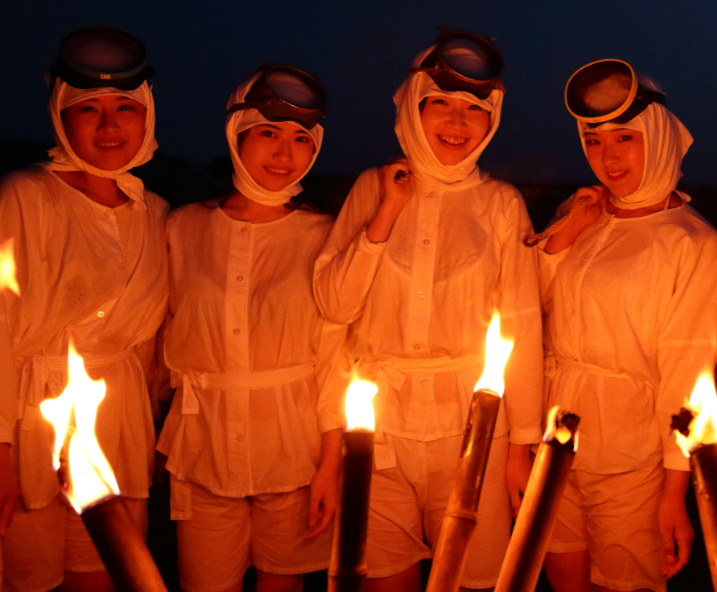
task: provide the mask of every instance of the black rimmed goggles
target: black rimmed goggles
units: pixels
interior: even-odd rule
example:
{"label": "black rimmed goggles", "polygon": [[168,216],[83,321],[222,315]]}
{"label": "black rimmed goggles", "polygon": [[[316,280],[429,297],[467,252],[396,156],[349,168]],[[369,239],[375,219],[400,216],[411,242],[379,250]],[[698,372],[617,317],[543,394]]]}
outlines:
{"label": "black rimmed goggles", "polygon": [[487,99],[493,90],[505,91],[501,78],[504,66],[503,57],[491,40],[469,32],[459,31],[443,31],[435,41],[436,47],[423,61],[418,68],[411,68],[410,73],[426,72],[433,80],[439,88],[445,91],[466,91],[481,99]]}
{"label": "black rimmed goggles", "polygon": [[260,70],[260,76],[254,83],[244,98],[243,102],[235,104],[228,109],[228,113],[249,109],[256,109],[268,120],[274,122],[293,121],[298,123],[308,130],[312,129],[326,114],[327,94],[317,78],[295,67],[277,64],[263,66]]}
{"label": "black rimmed goggles", "polygon": [[581,68],[573,74],[566,85],[565,94],[566,105],[571,114],[577,119],[593,126],[608,122],[621,124],[629,121],[641,113],[652,103],[666,105],[665,94],[648,88],[641,84],[633,68],[626,62],[614,58],[593,62]]}
{"label": "black rimmed goggles", "polygon": [[146,81],[151,81],[153,70],[147,63],[146,49],[139,40],[125,32],[108,27],[87,27],[68,34],[62,41],[57,62],[49,69],[53,84],[58,77],[74,88],[85,89],[104,87],[111,87],[123,90],[134,90]]}

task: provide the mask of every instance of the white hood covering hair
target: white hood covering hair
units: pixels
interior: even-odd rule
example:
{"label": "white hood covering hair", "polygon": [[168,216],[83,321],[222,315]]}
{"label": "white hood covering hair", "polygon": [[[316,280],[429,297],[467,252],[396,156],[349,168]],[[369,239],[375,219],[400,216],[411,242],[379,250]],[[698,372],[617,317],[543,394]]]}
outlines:
{"label": "white hood covering hair", "polygon": [[[397,109],[395,131],[413,174],[422,184],[435,185],[442,187],[460,185],[460,189],[467,188],[466,182],[471,185],[481,183],[482,179],[476,162],[496,132],[500,121],[503,98],[503,92],[495,89],[485,101],[466,91],[442,91],[426,72],[412,73],[393,96]],[[419,105],[424,98],[433,95],[438,95],[463,99],[480,106],[490,113],[490,128],[485,138],[461,163],[454,165],[444,165],[439,161],[428,142],[422,126]],[[413,67],[417,68],[436,46],[432,46],[419,54],[414,60]]]}
{"label": "white hood covering hair", "polygon": [[[279,191],[270,191],[260,186],[246,170],[239,156],[237,142],[237,135],[253,126],[272,122],[268,120],[256,109],[244,109],[229,114],[226,120],[226,134],[234,169],[233,180],[234,187],[244,196],[263,205],[278,206],[289,202],[292,197],[300,193],[303,189],[299,181],[305,176],[312,167],[317,157],[321,147],[324,131],[321,125],[317,123],[311,130],[306,130],[314,141],[315,149],[313,157],[306,170],[296,182]],[[231,96],[227,104],[227,109],[238,103],[243,102],[244,98],[261,74],[257,73],[241,84]]]}
{"label": "white hood covering hair", "polygon": [[[585,122],[577,121],[583,150],[586,151],[584,132],[589,129],[609,130],[618,129],[631,129],[643,133],[645,148],[645,164],[641,184],[634,193],[622,197],[611,195],[609,199],[614,206],[623,209],[636,209],[650,206],[665,200],[675,189],[681,176],[681,162],[693,141],[692,136],[679,119],[664,106],[657,103],[651,103],[643,112],[625,124],[605,123],[591,129]],[[648,78],[640,76],[639,80],[642,85],[661,92],[660,86]],[[683,200],[691,199],[685,194],[679,193]]]}
{"label": "white hood covering hair", "polygon": [[[102,87],[87,89],[79,89],[71,86],[61,79],[56,79],[48,106],[54,128],[56,146],[47,152],[52,161],[44,166],[53,171],[82,171],[99,177],[115,179],[119,188],[133,201],[133,208],[141,210],[145,209],[144,200],[144,183],[128,171],[149,161],[158,147],[154,136],[155,124],[155,110],[152,92],[146,80],[135,90],[123,90],[110,87]],[[145,135],[143,143],[137,153],[128,164],[120,169],[109,171],[94,167],[77,156],[72,149],[66,136],[61,117],[62,110],[78,102],[102,95],[118,95],[125,96],[140,103],[146,108]]]}

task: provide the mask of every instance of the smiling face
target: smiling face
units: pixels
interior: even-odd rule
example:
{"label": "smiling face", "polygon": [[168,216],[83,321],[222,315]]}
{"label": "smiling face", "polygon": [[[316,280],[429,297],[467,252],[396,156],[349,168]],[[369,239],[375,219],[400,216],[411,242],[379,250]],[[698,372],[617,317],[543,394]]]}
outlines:
{"label": "smiling face", "polygon": [[289,186],[304,175],[311,163],[315,150],[314,140],[305,129],[293,122],[277,122],[256,125],[249,128],[239,147],[239,156],[245,168],[257,184],[269,191],[279,191]]}
{"label": "smiling face", "polygon": [[87,163],[99,169],[110,171],[121,169],[133,159],[142,145],[145,135],[146,108],[139,102],[122,95],[100,95],[71,105],[60,112],[65,133],[69,143],[76,155]]}
{"label": "smiling face", "polygon": [[490,128],[490,114],[478,105],[459,98],[435,95],[427,97],[421,115],[421,123],[428,142],[440,163],[448,166],[459,164],[479,145],[486,136]]}
{"label": "smiling face", "polygon": [[645,163],[645,150],[643,133],[632,129],[618,129],[610,130],[588,129],[584,134],[588,162],[598,178],[615,196],[624,197],[634,193],[639,188],[643,178]]}

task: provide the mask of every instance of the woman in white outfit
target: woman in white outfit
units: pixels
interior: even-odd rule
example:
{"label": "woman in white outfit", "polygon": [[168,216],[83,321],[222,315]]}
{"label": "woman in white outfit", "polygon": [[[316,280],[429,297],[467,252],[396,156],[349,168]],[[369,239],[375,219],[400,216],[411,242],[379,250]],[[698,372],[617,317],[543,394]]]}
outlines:
{"label": "woman in white outfit", "polygon": [[416,58],[411,75],[394,96],[397,109],[396,132],[405,156],[380,169],[369,169],[358,178],[315,266],[314,290],[324,316],[337,323],[350,323],[349,346],[361,374],[379,383],[379,392],[375,399],[377,430],[367,546],[368,590],[419,590],[419,561],[432,555],[450,493],[474,385],[482,372],[487,328],[494,310],[501,313],[502,332],[516,341],[505,375],[506,389],[497,424],[479,510],[478,526],[472,540],[462,580],[464,588],[485,589],[494,586],[510,534],[510,504],[516,511],[530,471],[529,445],[539,441],[542,403],[541,327],[536,256],[519,242],[531,226],[523,201],[517,189],[480,171],[475,163],[498,128],[504,91],[499,79],[502,59],[491,42],[469,33],[449,32]]}
{"label": "woman in white outfit", "polygon": [[[51,160],[6,177],[0,186],[0,241],[13,237],[21,297],[6,291],[0,295],[5,315],[1,329],[12,352],[3,351],[2,366],[14,370],[18,388],[4,386],[0,435],[0,499],[3,508],[0,535],[13,517],[2,543],[4,571],[2,591],[44,591],[62,585],[62,590],[112,590],[104,567],[80,519],[61,496],[51,457],[54,431],[38,409],[44,399],[60,395],[66,382],[68,341],[71,337],[92,378],[106,381],[107,393],[97,412],[96,431],[99,443],[116,475],[119,488],[140,528],[146,531],[146,503],[154,453],[153,421],[144,369],[147,351],[165,314],[168,287],[165,227],[167,204],[127,171],[148,161],[156,148],[151,77],[140,41],[113,29],[94,27],[73,32],[64,41],[60,58],[52,69],[49,107],[57,144],[49,153]],[[11,463],[20,484],[18,496]]]}
{"label": "woman in white outfit", "polygon": [[543,304],[546,316],[546,375],[549,403],[577,413],[581,418],[578,450],[546,560],[549,578],[556,591],[621,590],[666,590],[666,580],[680,570],[689,558],[693,534],[683,503],[690,469],[670,430],[670,419],[688,399],[699,375],[715,369],[717,334],[717,233],[688,204],[689,196],[677,190],[681,161],[693,141],[687,129],[665,106],[665,96],[654,82],[636,75],[629,65],[619,60],[603,60],[584,67],[571,78],[566,91],[567,106],[576,117],[583,149],[600,184],[580,189],[572,199],[588,201],[573,214],[567,224],[540,247]]}
{"label": "woman in white outfit", "polygon": [[279,65],[265,67],[238,87],[229,100],[226,132],[234,167],[234,189],[222,201],[189,205],[171,214],[168,225],[170,253],[170,314],[165,335],[165,355],[177,391],[157,448],[168,457],[167,467],[171,474],[172,518],[177,521],[181,586],[186,592],[240,591],[245,570],[252,564],[258,569],[258,591],[289,591],[302,589],[303,574],[328,566],[343,415],[339,406],[345,385],[331,383],[331,357],[342,348],[345,329],[323,321],[313,298],[311,281],[314,261],[332,226],[333,218],[296,205],[300,179],[310,170],[322,145],[323,129],[318,123],[324,112],[325,94],[315,79],[298,69]]}

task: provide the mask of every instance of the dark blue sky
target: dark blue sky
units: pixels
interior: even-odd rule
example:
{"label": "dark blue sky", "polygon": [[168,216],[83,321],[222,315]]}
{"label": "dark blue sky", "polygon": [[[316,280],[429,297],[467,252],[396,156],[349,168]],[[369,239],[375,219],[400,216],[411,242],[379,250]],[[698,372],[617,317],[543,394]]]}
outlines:
{"label": "dark blue sky", "polygon": [[479,163],[490,171],[516,181],[581,181],[591,179],[573,121],[563,105],[563,87],[573,70],[594,59],[616,57],[630,61],[637,71],[657,79],[667,91],[669,105],[696,138],[683,166],[687,185],[717,185],[717,2],[713,0],[604,0],[598,3],[572,0],[455,1],[451,0],[360,0],[353,2],[297,0],[165,2],[96,0],[92,2],[7,0],[0,14],[0,71],[3,92],[0,113],[0,136],[47,142],[51,139],[42,74],[53,59],[60,37],[70,30],[84,25],[105,24],[131,31],[147,44],[156,74],[157,136],[162,152],[205,162],[227,154],[223,126],[225,102],[233,88],[265,60],[291,63],[318,74],[330,92],[330,116],[325,120],[326,140],[314,170],[323,173],[354,175],[399,153],[393,130],[393,93],[405,77],[413,56],[431,43],[441,25],[493,36],[506,59],[505,84],[507,92],[500,130]]}

